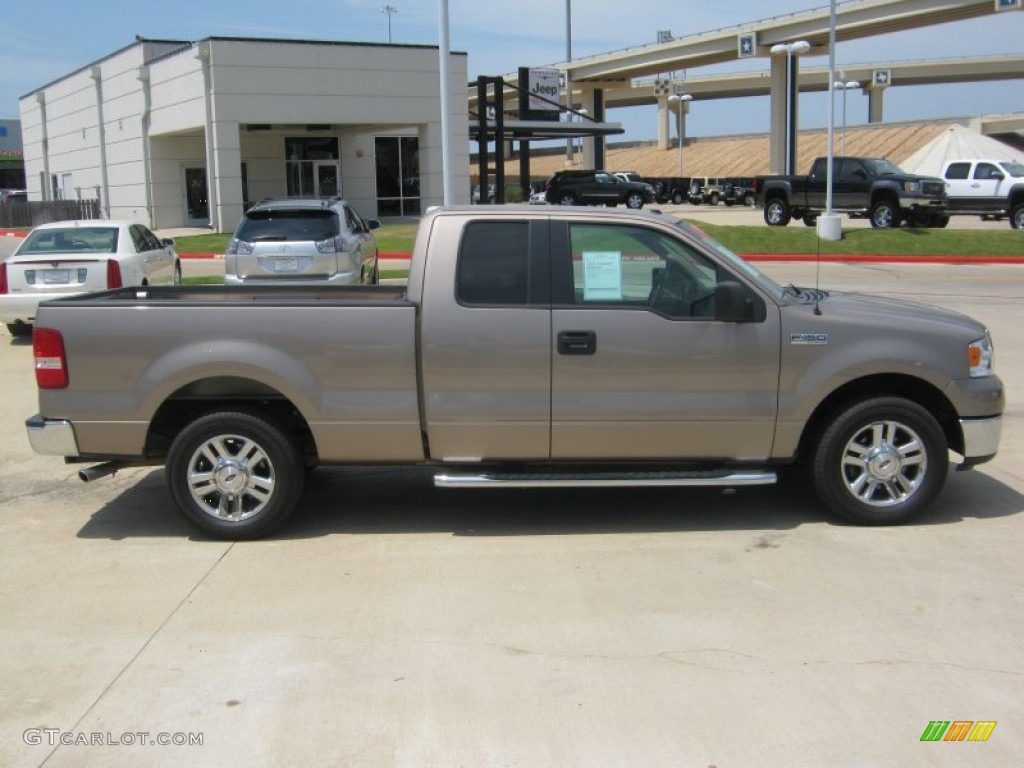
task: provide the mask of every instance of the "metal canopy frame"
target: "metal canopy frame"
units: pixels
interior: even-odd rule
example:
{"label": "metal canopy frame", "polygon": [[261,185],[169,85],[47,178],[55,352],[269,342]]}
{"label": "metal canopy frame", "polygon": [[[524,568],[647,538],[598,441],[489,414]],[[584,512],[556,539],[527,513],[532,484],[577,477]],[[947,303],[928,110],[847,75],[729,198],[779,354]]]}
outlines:
{"label": "metal canopy frame", "polygon": [[[568,112],[580,118],[579,122],[573,121],[565,122],[546,120],[506,119],[504,108],[504,96],[507,89],[518,92],[520,99],[520,115],[527,111],[524,106],[527,94],[523,88],[508,83],[501,77],[480,76],[477,80],[477,109],[476,120],[470,124],[470,138],[478,143],[478,175],[481,201],[485,201],[493,170],[495,189],[495,202],[505,203],[505,180],[506,142],[516,140],[520,141],[520,184],[528,184],[530,177],[530,141],[535,140],[577,138],[591,138],[602,139],[606,136],[624,134],[624,130],[620,123],[608,123],[544,98],[558,108],[559,114]],[[494,141],[493,169],[489,144]],[[598,151],[598,157],[603,157],[603,151]]]}

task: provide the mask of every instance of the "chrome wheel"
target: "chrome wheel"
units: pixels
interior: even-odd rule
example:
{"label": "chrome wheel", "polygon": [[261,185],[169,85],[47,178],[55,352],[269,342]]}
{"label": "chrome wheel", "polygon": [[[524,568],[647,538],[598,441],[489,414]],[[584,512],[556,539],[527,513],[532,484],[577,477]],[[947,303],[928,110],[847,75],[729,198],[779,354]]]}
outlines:
{"label": "chrome wheel", "polygon": [[207,440],[194,451],[189,462],[187,482],[191,496],[198,508],[216,519],[236,522],[248,519],[262,512],[273,496],[276,479],[274,466],[264,449],[252,439],[237,435],[222,435]]}
{"label": "chrome wheel", "polygon": [[258,538],[278,528],[297,506],[304,486],[304,459],[293,437],[278,421],[253,412],[237,410],[208,413],[187,424],[171,444],[166,461],[166,478],[171,495],[184,517],[195,526],[215,537],[234,540]]}
{"label": "chrome wheel", "polygon": [[770,226],[784,226],[788,224],[791,219],[791,212],[787,203],[782,198],[773,198],[765,205],[763,216],[766,223]]}
{"label": "chrome wheel", "polygon": [[846,488],[861,503],[874,507],[887,507],[909,501],[920,488],[927,476],[928,458],[923,442],[916,432],[904,424],[894,421],[880,421],[864,426],[850,439],[843,450],[841,471]]}
{"label": "chrome wheel", "polygon": [[857,524],[890,525],[906,521],[924,509],[940,490],[948,470],[948,443],[936,416],[922,405],[901,397],[881,396],[851,403],[826,426],[820,436],[811,463],[813,481],[819,496],[837,515]]}

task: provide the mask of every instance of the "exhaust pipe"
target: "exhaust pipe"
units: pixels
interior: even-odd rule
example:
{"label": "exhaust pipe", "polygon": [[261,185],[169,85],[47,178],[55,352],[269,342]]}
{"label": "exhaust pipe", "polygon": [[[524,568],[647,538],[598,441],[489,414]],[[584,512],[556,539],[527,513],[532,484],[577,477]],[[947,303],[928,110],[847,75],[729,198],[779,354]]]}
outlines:
{"label": "exhaust pipe", "polygon": [[79,479],[84,482],[90,482],[113,474],[120,469],[129,465],[125,462],[119,461],[112,461],[79,470],[78,475]]}

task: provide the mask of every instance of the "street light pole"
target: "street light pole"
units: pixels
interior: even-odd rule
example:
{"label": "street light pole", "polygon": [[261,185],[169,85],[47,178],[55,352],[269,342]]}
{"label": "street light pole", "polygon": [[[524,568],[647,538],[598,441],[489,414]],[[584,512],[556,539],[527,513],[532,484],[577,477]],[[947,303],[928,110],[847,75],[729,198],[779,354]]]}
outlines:
{"label": "street light pole", "polygon": [[[838,81],[833,84],[834,88],[843,90],[842,113],[842,155],[846,156],[846,136],[847,114],[847,90],[859,88],[861,84],[859,81]],[[842,72],[839,76],[842,77]]]}
{"label": "street light pole", "polygon": [[392,16],[398,12],[398,8],[390,4],[385,4],[380,10],[380,12],[387,15],[388,21],[388,43],[392,44]]}
{"label": "street light pole", "polygon": [[[567,120],[571,125],[573,117],[572,110],[573,106],[572,87],[569,65],[572,59],[571,32],[571,0],[566,0],[566,67],[564,76],[566,97],[567,116]],[[566,165],[572,165],[573,161],[573,145],[574,139],[571,135],[567,140]]]}
{"label": "street light pole", "polygon": [[688,103],[693,100],[692,94],[674,93],[668,97],[668,101],[678,103],[678,118],[677,129],[679,145],[679,176],[683,177],[683,157],[685,133],[685,126],[684,111]]}
{"label": "street light pole", "polygon": [[806,53],[810,50],[811,45],[808,41],[801,40],[791,43],[780,43],[770,47],[770,54],[775,55],[786,54],[786,73],[787,77],[786,92],[786,174],[791,175],[795,172],[794,165],[794,149],[796,128],[794,124],[794,113],[797,100],[793,92],[794,83],[793,72],[793,57]]}

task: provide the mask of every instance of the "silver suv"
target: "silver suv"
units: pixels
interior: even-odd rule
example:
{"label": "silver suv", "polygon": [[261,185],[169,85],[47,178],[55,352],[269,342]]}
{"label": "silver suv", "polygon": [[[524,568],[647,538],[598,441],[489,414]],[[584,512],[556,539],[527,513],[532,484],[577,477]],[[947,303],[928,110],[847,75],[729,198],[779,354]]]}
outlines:
{"label": "silver suv", "polygon": [[251,284],[270,281],[303,284],[376,284],[378,280],[378,248],[372,231],[381,227],[377,219],[363,220],[348,203],[338,198],[302,197],[263,200],[249,209],[239,224],[225,254],[225,284]]}

